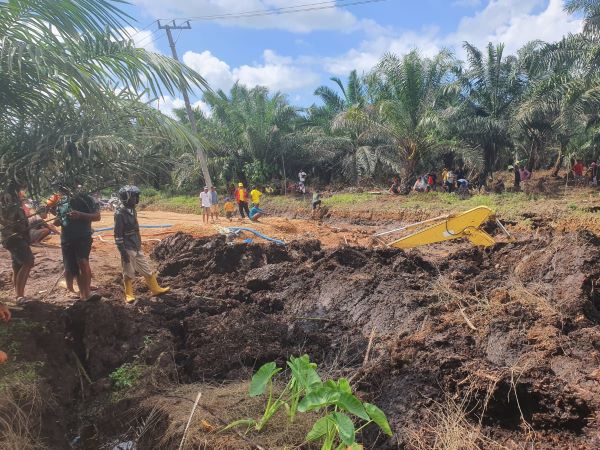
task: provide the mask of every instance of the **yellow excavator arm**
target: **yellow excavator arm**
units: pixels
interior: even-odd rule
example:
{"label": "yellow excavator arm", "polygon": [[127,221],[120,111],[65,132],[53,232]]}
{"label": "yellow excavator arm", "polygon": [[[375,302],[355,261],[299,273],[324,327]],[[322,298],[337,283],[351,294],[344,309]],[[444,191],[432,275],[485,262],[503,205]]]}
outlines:
{"label": "yellow excavator arm", "polygon": [[[482,225],[495,217],[495,213],[489,208],[485,206],[479,206],[463,213],[440,217],[375,235],[380,236],[406,230],[410,228],[428,223],[434,223],[422,230],[418,231],[387,244],[388,246],[406,249],[461,238],[467,238],[473,245],[487,247],[494,245],[497,242],[490,235],[481,229]],[[503,231],[510,237],[510,236],[502,224],[496,220]]]}

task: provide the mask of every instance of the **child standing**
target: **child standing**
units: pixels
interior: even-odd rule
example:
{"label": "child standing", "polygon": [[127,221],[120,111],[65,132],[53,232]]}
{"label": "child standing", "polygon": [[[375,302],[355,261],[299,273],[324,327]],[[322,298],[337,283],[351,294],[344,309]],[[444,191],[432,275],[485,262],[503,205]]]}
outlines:
{"label": "child standing", "polygon": [[235,207],[229,196],[225,200],[224,206],[224,210],[226,218],[230,221],[232,221],[233,216],[235,212]]}

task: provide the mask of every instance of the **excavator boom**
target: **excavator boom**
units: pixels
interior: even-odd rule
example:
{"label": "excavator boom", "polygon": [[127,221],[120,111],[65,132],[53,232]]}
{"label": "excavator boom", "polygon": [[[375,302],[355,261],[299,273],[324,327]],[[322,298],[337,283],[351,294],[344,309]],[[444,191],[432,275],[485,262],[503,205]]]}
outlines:
{"label": "excavator boom", "polygon": [[496,215],[491,209],[485,206],[479,206],[463,213],[442,218],[436,223],[402,238],[391,242],[389,246],[405,249],[466,237],[473,245],[487,247],[495,244],[495,240],[487,233],[481,229],[481,226]]}

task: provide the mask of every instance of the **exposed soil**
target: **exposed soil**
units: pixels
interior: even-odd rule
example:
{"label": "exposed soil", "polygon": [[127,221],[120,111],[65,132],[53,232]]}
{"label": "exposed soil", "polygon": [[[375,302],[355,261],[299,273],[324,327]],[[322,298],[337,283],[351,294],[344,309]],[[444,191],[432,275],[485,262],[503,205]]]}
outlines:
{"label": "exposed soil", "polygon": [[[212,449],[271,448],[301,444],[303,435],[282,431],[276,442],[264,436],[214,432],[215,428],[238,416],[245,401],[243,385],[259,365],[272,360],[282,364],[290,355],[309,354],[325,372],[350,378],[361,399],[378,404],[387,414],[396,435],[386,440],[367,427],[360,438],[367,449],[432,448],[448,423],[439,418],[445,404],[459,405],[463,418],[456,428],[478,430],[474,443],[481,448],[592,449],[600,447],[600,265],[600,238],[588,232],[560,234],[547,230],[511,243],[503,243],[483,252],[464,243],[444,245],[443,252],[434,249],[406,252],[391,249],[325,245],[314,239],[293,240],[285,247],[252,243],[227,243],[224,237],[197,237],[181,232],[167,237],[153,249],[163,283],[172,286],[172,292],[154,300],[141,288],[135,307],[122,303],[116,263],[104,261],[106,273],[99,274],[104,298],[96,302],[67,302],[58,290],[49,301],[31,300],[14,314],[31,324],[24,330],[11,325],[11,338],[23,343],[18,362],[42,361],[40,390],[47,399],[42,408],[41,435],[49,448],[177,448],[198,386],[207,394],[187,447]],[[125,363],[135,364],[141,372],[133,388],[117,392],[108,376]],[[38,275],[51,271],[49,261],[42,263]],[[49,273],[45,285],[51,284],[55,273]],[[366,361],[367,348],[372,337],[372,348]],[[1,277],[7,285],[6,265]]]}

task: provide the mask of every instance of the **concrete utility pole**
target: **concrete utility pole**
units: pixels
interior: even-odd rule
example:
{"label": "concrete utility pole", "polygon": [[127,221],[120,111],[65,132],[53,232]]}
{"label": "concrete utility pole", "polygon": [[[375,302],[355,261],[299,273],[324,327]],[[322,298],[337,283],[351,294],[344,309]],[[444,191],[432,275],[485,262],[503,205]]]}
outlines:
{"label": "concrete utility pole", "polygon": [[[182,25],[177,26],[173,20],[170,24],[161,25],[160,21],[158,21],[158,25],[159,29],[165,29],[169,42],[173,58],[179,62],[178,56],[171,32],[172,29],[182,30],[191,28],[190,22],[187,21]],[[195,118],[186,88],[186,84],[182,77],[180,83],[180,87],[184,100],[187,113],[191,128],[194,134],[197,135],[197,128]],[[205,183],[209,188],[212,187],[212,182],[208,168],[206,156],[203,150],[199,145],[196,150],[197,159],[199,160],[201,167]]]}

